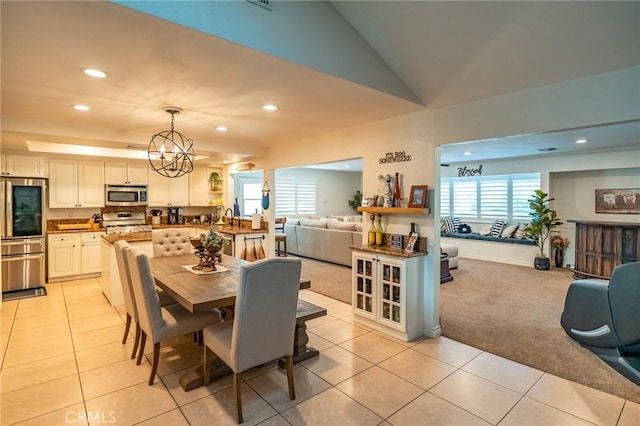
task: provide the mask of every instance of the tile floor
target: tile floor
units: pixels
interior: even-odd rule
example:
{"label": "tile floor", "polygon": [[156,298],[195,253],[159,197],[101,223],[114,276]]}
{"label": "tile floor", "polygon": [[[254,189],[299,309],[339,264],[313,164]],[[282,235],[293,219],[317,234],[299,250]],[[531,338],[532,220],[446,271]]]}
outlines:
{"label": "tile floor", "polygon": [[[295,366],[296,401],[289,401],[286,390],[286,375],[272,363],[253,370],[244,375],[243,397],[245,424],[280,425],[582,425],[640,425],[640,405],[527,367],[445,338],[429,339],[408,343],[393,340],[367,328],[354,325],[349,305],[306,290],[300,297],[327,308],[329,315],[309,322],[310,345],[322,351],[318,358],[307,360]],[[48,296],[2,303],[1,356],[1,425],[46,425],[79,424],[210,425],[236,424],[230,377],[187,393],[180,389],[178,382],[180,375],[202,362],[202,350],[186,336],[163,347],[158,379],[148,387],[149,361],[138,367],[129,357],[132,339],[122,346],[124,310],[111,308],[101,294],[96,279],[48,284]]]}

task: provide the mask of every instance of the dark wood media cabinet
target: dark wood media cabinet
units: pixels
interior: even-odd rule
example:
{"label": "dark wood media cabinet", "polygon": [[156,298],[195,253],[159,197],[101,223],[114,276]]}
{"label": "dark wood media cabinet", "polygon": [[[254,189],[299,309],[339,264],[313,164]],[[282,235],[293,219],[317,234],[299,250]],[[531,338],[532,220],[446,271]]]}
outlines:
{"label": "dark wood media cabinet", "polygon": [[573,270],[575,278],[596,278],[609,279],[613,270],[617,265],[636,261],[640,261],[640,231],[639,233],[640,223],[610,222],[588,221],[571,220],[567,221],[576,224],[575,235],[575,266]]}

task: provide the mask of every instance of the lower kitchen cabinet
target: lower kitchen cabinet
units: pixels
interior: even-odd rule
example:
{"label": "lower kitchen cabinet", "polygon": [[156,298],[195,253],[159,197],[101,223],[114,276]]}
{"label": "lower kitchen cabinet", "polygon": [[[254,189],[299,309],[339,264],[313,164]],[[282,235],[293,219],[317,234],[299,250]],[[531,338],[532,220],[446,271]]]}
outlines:
{"label": "lower kitchen cabinet", "polygon": [[[115,251],[115,245],[102,239],[101,255],[102,271],[102,276],[98,279],[103,293],[112,306],[124,305],[124,300]],[[132,247],[139,249],[149,257],[153,257],[153,247],[151,241],[133,241],[127,243]]]}
{"label": "lower kitchen cabinet", "polygon": [[53,234],[48,235],[48,282],[54,282],[67,280],[72,277],[83,278],[95,276],[99,276],[102,270],[101,255],[101,238],[104,232],[85,232],[83,233],[75,233]]}
{"label": "lower kitchen cabinet", "polygon": [[397,256],[355,251],[352,255],[352,303],[355,322],[363,324],[405,341],[409,341],[423,335],[423,310],[421,276],[423,257],[406,258]]}

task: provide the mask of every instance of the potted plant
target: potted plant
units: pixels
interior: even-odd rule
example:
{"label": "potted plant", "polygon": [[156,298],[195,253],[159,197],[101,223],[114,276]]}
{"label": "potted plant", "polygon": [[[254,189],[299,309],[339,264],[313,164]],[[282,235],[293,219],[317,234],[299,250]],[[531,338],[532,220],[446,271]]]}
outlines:
{"label": "potted plant", "polygon": [[360,190],[357,190],[354,195],[352,199],[348,200],[349,205],[353,210],[357,212],[357,207],[362,205],[362,194]]}
{"label": "potted plant", "polygon": [[570,242],[568,238],[563,237],[559,234],[554,234],[551,238],[551,246],[555,248],[555,253],[554,257],[555,261],[555,267],[562,267],[564,260],[564,250],[569,246]]}
{"label": "potted plant", "polygon": [[529,202],[531,220],[525,229],[525,236],[536,241],[539,252],[534,260],[534,268],[541,270],[546,270],[550,269],[550,260],[545,254],[544,249],[550,233],[552,230],[563,223],[559,219],[555,210],[550,209],[549,204],[555,198],[549,198],[547,193],[538,188]]}
{"label": "potted plant", "polygon": [[211,191],[219,191],[220,189],[219,187],[221,180],[220,176],[218,172],[214,171],[213,173],[212,171],[209,177]]}

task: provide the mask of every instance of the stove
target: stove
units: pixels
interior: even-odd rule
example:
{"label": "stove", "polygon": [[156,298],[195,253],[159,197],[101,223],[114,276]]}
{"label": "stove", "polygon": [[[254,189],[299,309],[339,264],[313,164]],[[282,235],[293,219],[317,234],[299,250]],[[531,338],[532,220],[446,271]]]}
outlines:
{"label": "stove", "polygon": [[102,213],[102,225],[106,228],[106,234],[122,234],[142,232],[151,232],[152,226],[146,224],[145,212],[135,211],[123,211],[119,212]]}

